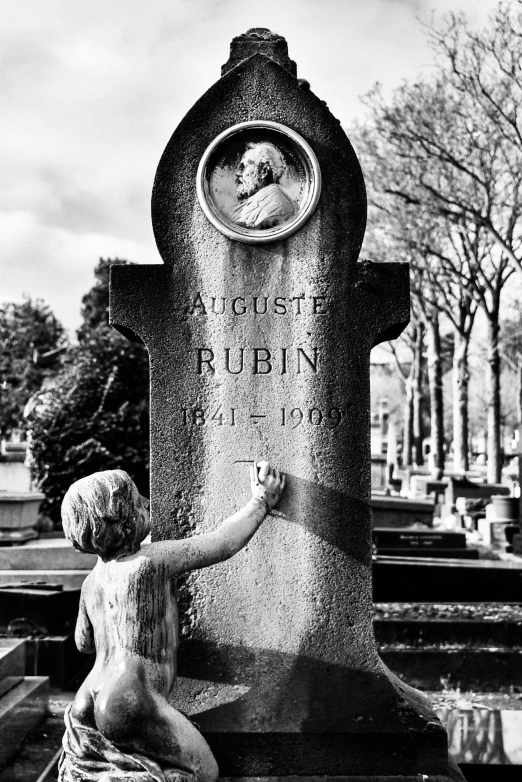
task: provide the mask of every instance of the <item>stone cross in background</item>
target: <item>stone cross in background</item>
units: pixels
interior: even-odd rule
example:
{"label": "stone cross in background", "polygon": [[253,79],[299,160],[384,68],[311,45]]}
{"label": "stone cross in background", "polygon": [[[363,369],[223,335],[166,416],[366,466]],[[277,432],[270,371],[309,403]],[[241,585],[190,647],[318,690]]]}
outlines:
{"label": "stone cross in background", "polygon": [[120,331],[147,344],[151,366],[151,498],[155,540],[183,536],[210,528],[248,499],[247,462],[264,457],[287,474],[287,489],[278,507],[244,551],[227,563],[190,575],[184,587],[184,640],[180,654],[180,687],[174,704],[194,716],[214,751],[223,776],[338,776],[448,774],[446,734],[420,695],[396,679],[379,660],[372,631],[369,352],[376,343],[398,336],[409,319],[408,266],[357,261],[365,227],[366,197],[360,165],[340,124],[297,74],[283,37],[258,28],[234,39],[223,77],[195,104],[174,133],[158,166],[152,202],[154,232],[164,266],[114,267],[111,271],[111,320]]}

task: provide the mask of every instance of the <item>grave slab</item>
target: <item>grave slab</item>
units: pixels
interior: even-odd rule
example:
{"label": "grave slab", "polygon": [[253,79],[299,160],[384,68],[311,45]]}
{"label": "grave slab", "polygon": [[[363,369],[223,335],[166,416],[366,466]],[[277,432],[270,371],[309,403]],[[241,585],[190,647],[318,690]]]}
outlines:
{"label": "grave slab", "polygon": [[17,638],[8,638],[2,637],[0,640],[0,682],[4,677],[23,676],[25,672],[25,641]]}
{"label": "grave slab", "polygon": [[396,530],[378,527],[374,527],[372,533],[374,542],[378,549],[383,548],[402,548],[425,549],[437,548],[438,549],[466,549],[466,537],[464,533],[434,530],[410,529]]}
{"label": "grave slab", "polygon": [[24,676],[7,676],[0,679],[0,699],[19,684],[23,681]]}
{"label": "grave slab", "polygon": [[373,542],[378,555],[387,556],[406,556],[446,558],[478,559],[478,550],[466,548],[466,537],[464,533],[412,528],[399,529],[379,528],[374,527],[372,533]]}
{"label": "grave slab", "polygon": [[0,585],[13,583],[13,581],[31,583],[37,581],[41,583],[53,583],[58,582],[65,590],[72,589],[80,589],[84,581],[90,570],[86,569],[71,569],[41,570],[37,568],[29,570],[22,570],[0,571]]}
{"label": "grave slab", "polygon": [[417,548],[412,548],[380,547],[377,552],[378,556],[388,557],[392,556],[399,557],[406,557],[448,559],[479,560],[479,551],[476,549],[466,549],[458,548],[454,549],[444,548],[427,548],[423,549]]}
{"label": "grave slab", "polygon": [[409,527],[415,524],[423,524],[427,527],[432,527],[435,508],[435,502],[430,499],[423,500],[419,499],[411,500],[406,498],[393,496],[380,496],[372,493],[371,502],[373,523],[375,527],[383,528],[388,527]]}
{"label": "grave slab", "polygon": [[479,602],[518,603],[522,602],[522,563],[515,561],[501,561],[431,560],[419,558],[405,558],[378,556],[374,559],[373,576],[373,592],[375,602],[454,602],[474,603]]}
{"label": "grave slab", "polygon": [[[486,621],[466,618],[452,617],[442,619],[424,618],[395,618],[392,613],[388,618],[374,618],[374,625],[377,642],[380,646],[402,645],[404,647],[447,647],[451,646],[492,648],[507,647],[522,647],[522,622],[498,619]],[[505,680],[500,685],[506,685]]]}
{"label": "grave slab", "polygon": [[[249,499],[246,465],[256,458],[267,458],[288,476],[283,499],[248,546],[232,560],[187,577],[180,590],[184,641],[179,656],[180,679],[172,702],[196,718],[215,755],[223,776],[338,776],[383,778],[459,774],[448,766],[447,736],[424,698],[395,678],[378,657],[372,630],[369,384],[369,354],[375,344],[398,336],[409,318],[408,267],[357,260],[364,232],[366,205],[363,177],[355,154],[339,123],[280,55],[285,39],[258,28],[233,41],[230,63],[234,65],[191,109],[170,140],[158,167],[152,201],[153,227],[164,265],[137,268],[118,266],[111,268],[111,321],[123,334],[146,343],[151,364],[151,506],[155,539],[181,537],[210,529]],[[294,199],[292,221],[285,227],[248,226],[239,215],[233,174],[250,144],[271,142],[283,156]]]}
{"label": "grave slab", "polygon": [[47,704],[49,683],[47,677],[26,677],[3,695],[0,699],[0,733],[2,740],[0,744],[0,766],[7,762],[16,752],[27,735],[44,716]]}
{"label": "grave slab", "polygon": [[24,545],[9,547],[0,547],[0,571],[6,571],[41,570],[46,571],[69,570],[90,570],[96,562],[97,556],[76,551],[65,538],[51,539],[28,542]]}
{"label": "grave slab", "polygon": [[468,649],[461,646],[441,648],[403,648],[399,649],[389,648],[381,648],[381,656],[395,673],[412,686],[424,690],[441,690],[449,687],[472,691],[495,692],[509,692],[518,691],[522,684],[522,651],[493,648],[477,649]]}

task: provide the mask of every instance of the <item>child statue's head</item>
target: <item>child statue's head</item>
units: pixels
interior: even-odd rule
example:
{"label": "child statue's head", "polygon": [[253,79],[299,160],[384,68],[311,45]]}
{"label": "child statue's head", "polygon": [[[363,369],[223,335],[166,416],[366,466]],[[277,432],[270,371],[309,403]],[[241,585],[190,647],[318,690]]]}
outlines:
{"label": "child statue's head", "polygon": [[64,532],[75,548],[84,552],[98,554],[104,562],[122,555],[135,553],[150,530],[148,507],[148,501],[140,495],[134,483],[128,474],[121,470],[108,470],[95,473],[77,481],[69,488],[62,502],[62,517]]}

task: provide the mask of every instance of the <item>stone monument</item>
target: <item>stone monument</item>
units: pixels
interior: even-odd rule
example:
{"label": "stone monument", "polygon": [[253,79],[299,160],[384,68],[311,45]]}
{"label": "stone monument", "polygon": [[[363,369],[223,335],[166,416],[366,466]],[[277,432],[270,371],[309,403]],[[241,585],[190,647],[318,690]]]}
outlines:
{"label": "stone monument", "polygon": [[178,685],[172,701],[199,724],[224,776],[255,777],[324,776],[348,779],[462,779],[448,760],[446,733],[422,696],[399,681],[379,660],[372,629],[369,352],[375,344],[398,336],[409,319],[408,266],[357,261],[367,219],[365,189],[359,162],[338,121],[297,75],[283,38],[265,29],[254,29],[234,39],[221,79],[198,100],[173,134],[158,165],[152,200],[153,226],[163,265],[134,267],[116,266],[111,269],[111,321],[124,335],[146,343],[151,364],[151,506],[154,541],[203,532],[247,500],[244,466],[258,456],[268,459],[287,475],[286,494],[253,540],[231,561],[190,575],[180,587],[183,610]]}

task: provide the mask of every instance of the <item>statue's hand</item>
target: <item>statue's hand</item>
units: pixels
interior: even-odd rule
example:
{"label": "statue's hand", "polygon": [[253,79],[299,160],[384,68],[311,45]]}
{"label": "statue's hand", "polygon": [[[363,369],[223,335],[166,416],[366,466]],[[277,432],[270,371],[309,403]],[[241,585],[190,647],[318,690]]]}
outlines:
{"label": "statue's hand", "polygon": [[250,469],[252,497],[261,499],[265,504],[268,511],[276,505],[285,486],[285,476],[277,470],[271,468],[268,461],[262,461],[257,463],[255,461]]}

